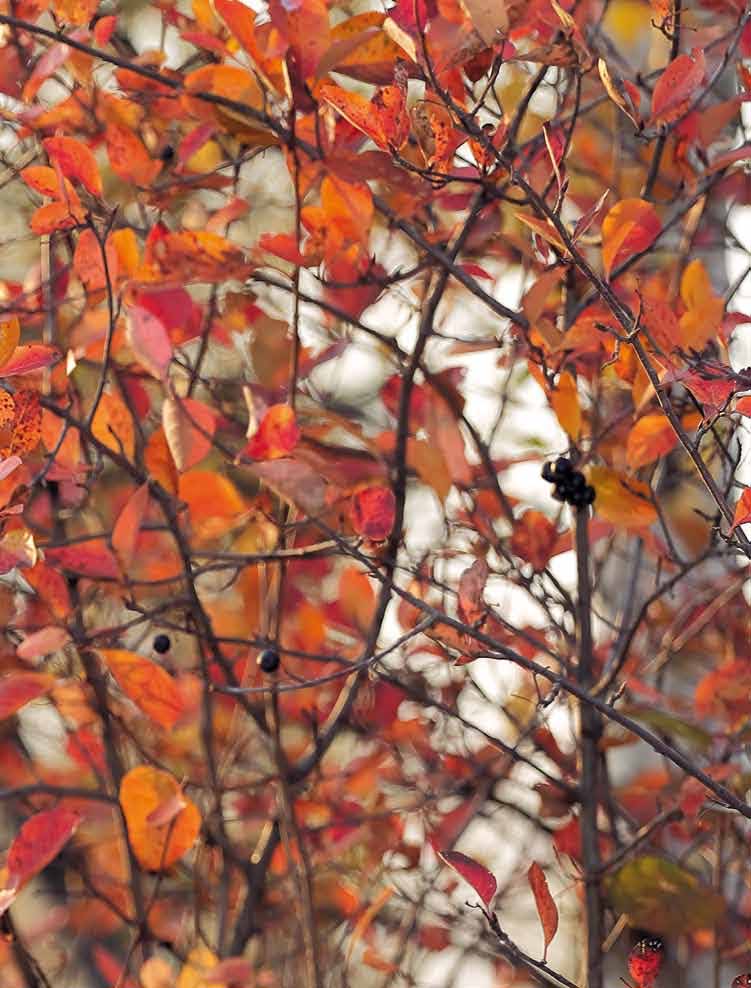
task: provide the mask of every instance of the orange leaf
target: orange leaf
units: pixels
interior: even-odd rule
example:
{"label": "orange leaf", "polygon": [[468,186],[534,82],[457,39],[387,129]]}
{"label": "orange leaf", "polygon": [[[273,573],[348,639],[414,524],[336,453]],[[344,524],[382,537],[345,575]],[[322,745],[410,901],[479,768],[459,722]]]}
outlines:
{"label": "orange leaf", "polygon": [[161,171],[163,166],[160,160],[151,158],[140,138],[130,128],[118,123],[108,123],[105,135],[110,166],[115,174],[123,180],[145,188],[149,187]]}
{"label": "orange leaf", "polygon": [[486,907],[488,908],[497,890],[497,883],[495,878],[488,869],[473,859],[460,852],[452,851],[439,852],[439,856],[445,863],[459,874],[464,880],[468,882],[480,897]]}
{"label": "orange leaf", "polygon": [[14,397],[15,412],[9,448],[10,455],[21,455],[32,452],[39,443],[41,436],[41,430],[42,410],[40,404],[40,396],[37,392],[29,390],[17,391]]}
{"label": "orange leaf", "polygon": [[55,678],[48,674],[32,672],[15,672],[0,677],[0,720],[4,720],[11,716],[28,703],[46,694],[55,683]]}
{"label": "orange leaf", "polygon": [[642,417],[632,428],[628,436],[626,454],[628,466],[631,470],[635,470],[658,459],[671,451],[678,442],[678,438],[670,423],[662,413],[652,413]]}
{"label": "orange leaf", "polygon": [[581,415],[576,382],[572,374],[564,370],[559,377],[558,383],[550,398],[551,405],[561,426],[570,438],[577,440],[581,427]]}
{"label": "orange leaf", "polygon": [[246,505],[236,488],[229,479],[215,471],[201,470],[191,470],[179,477],[178,497],[188,505],[192,529],[199,540],[208,539],[222,535],[238,524],[238,520],[246,510]]}
{"label": "orange leaf", "polygon": [[169,397],[163,402],[162,415],[164,433],[168,447],[177,470],[181,473],[197,465],[211,450],[213,437],[216,427],[216,420],[213,412],[206,405],[194,399]]}
{"label": "orange leaf", "polygon": [[354,927],[349,941],[346,959],[346,963],[349,963],[353,952],[356,945],[364,936],[376,915],[390,899],[394,893],[395,889],[391,887],[386,887],[379,893],[371,904],[363,913],[358,920]]}
{"label": "orange leaf", "polygon": [[612,269],[650,246],[661,232],[661,224],[653,205],[647,201],[637,198],[630,198],[619,201],[608,213],[602,223],[602,245],[603,265],[606,277],[609,278]]}
{"label": "orange leaf", "polygon": [[0,914],[6,911],[19,889],[33,877],[41,871],[57,856],[76,830],[80,822],[80,816],[64,806],[58,806],[53,809],[40,812],[26,820],[9,848],[6,860],[7,878],[6,889],[0,893]]}
{"label": "orange leaf", "polygon": [[324,177],[321,187],[321,205],[326,214],[327,220],[336,225],[337,233],[347,241],[358,243],[362,242],[367,243],[374,214],[372,195],[368,184],[346,182],[332,175]]}
{"label": "orange leaf", "polygon": [[133,562],[138,536],[148,504],[149,494],[148,484],[142,484],[130,497],[121,511],[113,528],[112,537],[112,545],[116,555],[124,571],[128,570]]}
{"label": "orange leaf", "polygon": [[59,201],[46,204],[38,208],[31,217],[29,224],[31,231],[40,236],[75,227],[84,221],[84,215],[80,209],[71,208],[66,202]]}
{"label": "orange leaf", "polygon": [[[140,765],[130,771],[123,777],[120,788],[120,802],[126,822],[130,842],[136,857],[143,868],[153,872],[171,867],[192,847],[200,831],[201,815],[195,804],[181,793],[179,784],[169,773],[147,765]],[[169,801],[179,795],[185,804],[167,823],[151,823],[149,818]]]}
{"label": "orange leaf", "polygon": [[527,877],[534,896],[537,910],[543,930],[544,942],[543,963],[546,962],[548,948],[557,931],[559,919],[557,907],[550,893],[546,877],[538,862],[533,862],[528,870]]}
{"label": "orange leaf", "polygon": [[374,112],[371,102],[358,93],[353,93],[331,83],[323,83],[319,89],[319,98],[331,106],[353,126],[372,140],[381,150],[388,150],[389,146],[388,139],[379,115]]}
{"label": "orange leaf", "polygon": [[738,526],[751,522],[751,487],[747,487],[743,492],[736,505],[733,522],[730,530],[731,534]]}
{"label": "orange leaf", "polygon": [[411,124],[410,117],[407,111],[407,75],[403,65],[399,63],[395,71],[394,84],[381,87],[375,92],[372,104],[373,110],[377,113],[387,146],[388,150],[400,150],[406,143],[410,134]]}
{"label": "orange leaf", "polygon": [[686,349],[702,350],[711,339],[716,336],[721,326],[725,308],[724,299],[714,293],[708,273],[701,260],[697,259],[687,265],[681,278],[681,297],[688,310],[679,319],[681,346]]}
{"label": "orange leaf", "polygon": [[110,650],[97,650],[123,692],[154,722],[165,728],[172,728],[182,716],[184,712],[182,697],[177,683],[169,673],[159,665],[152,661],[129,651],[120,649]]}
{"label": "orange leaf", "polygon": [[320,61],[329,46],[330,29],[329,24],[329,12],[326,0],[269,0],[268,5],[272,22],[288,41],[294,54],[294,62],[300,75],[304,80],[313,76]]}
{"label": "orange leaf", "polygon": [[20,171],[20,176],[27,186],[40,194],[50,199],[66,201],[74,210],[80,206],[80,199],[69,179],[63,177],[63,186],[61,190],[60,174],[53,168],[48,166],[30,166]]}
{"label": "orange leaf", "polygon": [[294,411],[288,404],[277,404],[268,408],[256,432],[243,450],[241,455],[258,460],[271,460],[287,456],[296,445],[300,435],[300,431]]}
{"label": "orange leaf", "polygon": [[334,26],[331,31],[332,45],[319,63],[317,70],[318,78],[322,77],[332,70],[360,81],[378,85],[387,83],[392,79],[394,66],[397,58],[406,56],[405,51],[382,30],[385,16],[381,11],[368,11],[355,15]]}
{"label": "orange leaf", "polygon": [[125,456],[129,459],[133,458],[135,447],[135,434],[133,421],[130,411],[121,398],[117,394],[103,393],[101,397],[91,425],[91,432],[103,445],[114,452]]}
{"label": "orange leaf", "polygon": [[612,469],[602,466],[593,466],[587,471],[589,483],[596,489],[595,511],[611,523],[629,529],[639,529],[650,525],[657,520],[657,512],[649,498],[649,486],[634,479],[624,479]]}
{"label": "orange leaf", "polygon": [[175,233],[169,233],[158,239],[153,248],[154,259],[164,274],[174,275],[180,281],[224,282],[232,278],[241,279],[248,275],[249,268],[241,249],[223,237],[213,233],[202,231],[182,231]]}
{"label": "orange leaf", "polygon": [[738,659],[721,666],[705,675],[696,687],[694,700],[697,712],[700,716],[719,716],[725,718],[733,729],[745,723],[751,711],[751,670],[746,659]]}
{"label": "orange leaf", "polygon": [[703,49],[697,47],[692,50],[691,54],[681,54],[668,65],[658,80],[652,93],[651,116],[649,121],[651,125],[668,123],[680,117],[687,107],[690,99],[704,80],[706,65]]}
{"label": "orange leaf", "polygon": [[375,541],[386,539],[390,534],[394,523],[395,509],[395,498],[391,489],[383,486],[373,486],[361,490],[353,495],[351,509],[351,517],[354,530],[360,535]]}
{"label": "orange leaf", "polygon": [[213,64],[204,66],[191,72],[185,77],[184,84],[186,92],[214,93],[227,99],[246,104],[259,110],[263,109],[264,98],[255,76],[246,69],[234,66]]}
{"label": "orange leaf", "polygon": [[159,483],[168,493],[176,493],[178,483],[178,473],[167,442],[164,429],[160,427],[150,435],[144,453],[144,459],[145,465],[151,477]]}
{"label": "orange leaf", "polygon": [[68,178],[79,182],[95,197],[101,197],[103,192],[102,183],[96,160],[89,147],[74,138],[61,136],[55,136],[43,140],[43,145],[50,159],[59,165],[64,176]]}
{"label": "orange leaf", "polygon": [[76,274],[88,292],[101,291],[107,287],[107,273],[111,284],[117,280],[117,252],[109,242],[105,247],[107,264],[107,271],[104,263],[103,250],[93,230],[85,229],[80,232],[75,251],[73,265]]}

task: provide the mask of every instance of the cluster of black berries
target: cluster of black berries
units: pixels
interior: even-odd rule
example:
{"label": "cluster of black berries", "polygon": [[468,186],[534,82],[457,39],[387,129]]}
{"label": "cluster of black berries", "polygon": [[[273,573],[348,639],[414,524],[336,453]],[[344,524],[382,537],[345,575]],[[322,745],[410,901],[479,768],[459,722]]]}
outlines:
{"label": "cluster of black berries", "polygon": [[559,457],[554,463],[546,462],[542,470],[542,478],[555,485],[553,496],[556,500],[567,503],[573,507],[579,508],[593,504],[595,497],[595,489],[586,483],[586,479],[582,472],[574,468],[570,460],[566,457]]}

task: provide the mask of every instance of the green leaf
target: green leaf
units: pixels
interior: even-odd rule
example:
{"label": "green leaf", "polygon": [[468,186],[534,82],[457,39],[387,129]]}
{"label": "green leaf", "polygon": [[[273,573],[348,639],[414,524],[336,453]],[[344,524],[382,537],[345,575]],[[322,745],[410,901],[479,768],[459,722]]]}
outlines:
{"label": "green leaf", "polygon": [[672,737],[677,737],[701,750],[708,749],[712,741],[711,735],[702,728],[693,723],[666,712],[648,707],[630,705],[622,707],[622,711],[632,718],[648,726],[660,734]]}
{"label": "green leaf", "polygon": [[611,904],[616,911],[626,914],[632,926],[647,929],[655,933],[673,936],[693,930],[712,927],[724,914],[726,906],[722,896],[700,883],[694,875],[677,865],[656,856],[641,856],[628,862],[606,880],[606,888]]}

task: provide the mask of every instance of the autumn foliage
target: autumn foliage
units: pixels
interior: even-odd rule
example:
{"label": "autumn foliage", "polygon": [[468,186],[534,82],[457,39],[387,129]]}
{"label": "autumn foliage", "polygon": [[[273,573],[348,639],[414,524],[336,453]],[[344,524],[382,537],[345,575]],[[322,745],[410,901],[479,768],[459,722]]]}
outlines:
{"label": "autumn foliage", "polygon": [[602,985],[745,984],[751,967],[751,881],[748,860],[751,629],[748,622],[751,490],[742,459],[751,413],[751,351],[743,295],[751,249],[737,219],[750,204],[751,20],[741,0],[530,0],[400,0],[355,6],[335,0],[163,0],[135,8],[87,0],[0,4],[4,213],[9,218],[0,256],[0,802],[0,980],[5,988],[379,986]]}

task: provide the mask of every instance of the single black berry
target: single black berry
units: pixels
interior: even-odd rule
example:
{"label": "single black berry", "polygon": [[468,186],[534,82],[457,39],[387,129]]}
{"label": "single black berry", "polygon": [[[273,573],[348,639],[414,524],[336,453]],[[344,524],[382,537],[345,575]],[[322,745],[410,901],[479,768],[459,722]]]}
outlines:
{"label": "single black berry", "polygon": [[280,662],[280,657],[277,651],[269,648],[264,650],[259,656],[257,661],[260,669],[265,673],[272,673],[278,669]]}
{"label": "single black berry", "polygon": [[562,456],[557,458],[554,465],[554,471],[557,478],[561,478],[572,472],[573,467],[570,459]]}
{"label": "single black berry", "polygon": [[549,462],[544,462],[541,473],[544,480],[549,483],[554,483],[556,479],[553,470],[553,465]]}
{"label": "single black berry", "polygon": [[570,476],[568,483],[573,491],[583,491],[586,486],[586,480],[583,474],[579,471],[574,471]]}
{"label": "single black berry", "polygon": [[153,641],[153,650],[159,654],[165,654],[171,649],[171,641],[168,635],[164,634],[158,634]]}
{"label": "single black berry", "polygon": [[161,151],[159,155],[160,159],[166,163],[170,162],[174,157],[176,153],[174,147],[170,145],[166,145]]}

